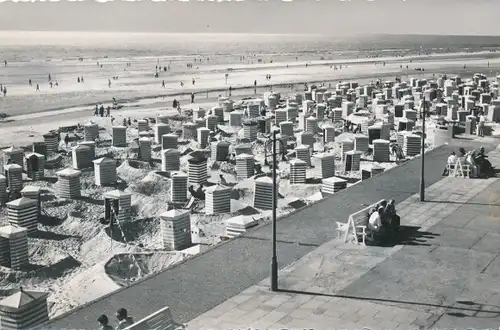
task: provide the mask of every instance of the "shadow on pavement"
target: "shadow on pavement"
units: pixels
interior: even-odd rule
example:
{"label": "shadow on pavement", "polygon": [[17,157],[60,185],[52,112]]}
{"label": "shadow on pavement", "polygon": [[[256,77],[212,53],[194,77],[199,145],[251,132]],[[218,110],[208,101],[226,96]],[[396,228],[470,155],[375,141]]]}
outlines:
{"label": "shadow on pavement", "polygon": [[[392,303],[439,308],[443,308],[451,310],[462,311],[460,312],[446,312],[447,315],[459,317],[495,318],[500,316],[500,306],[495,306],[472,302],[456,301],[456,305],[444,305],[428,303],[424,303],[413,301],[408,301],[378,298],[353,296],[348,295],[321,293],[296,290],[279,289],[276,291],[283,293],[302,295],[323,296],[328,297],[349,299],[365,301],[371,302]],[[470,307],[462,307],[457,305],[461,305],[472,306]],[[478,316],[477,313],[481,313],[486,316]],[[468,312],[473,313],[470,315],[466,314],[463,312]],[[482,309],[486,307],[489,309]]]}
{"label": "shadow on pavement", "polygon": [[367,245],[371,246],[388,247],[388,248],[393,247],[397,245],[422,246],[431,246],[431,244],[427,243],[429,239],[433,239],[441,235],[428,232],[418,230],[422,227],[411,226],[401,225],[400,230],[391,237],[387,238],[380,242],[367,242]]}
{"label": "shadow on pavement", "polygon": [[468,205],[487,206],[500,206],[500,204],[482,203],[468,202],[464,202],[446,201],[441,201],[435,200],[437,201],[426,201],[424,202],[431,203],[436,203],[453,204]]}

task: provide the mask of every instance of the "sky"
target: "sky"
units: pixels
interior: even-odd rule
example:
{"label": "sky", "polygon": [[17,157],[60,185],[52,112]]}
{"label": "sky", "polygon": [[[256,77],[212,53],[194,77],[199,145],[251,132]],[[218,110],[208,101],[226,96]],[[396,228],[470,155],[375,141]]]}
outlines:
{"label": "sky", "polygon": [[147,32],[184,33],[265,33],[280,34],[284,33],[325,34],[336,36],[366,34],[407,34],[500,35],[500,25],[497,20],[500,9],[500,0],[325,0],[242,0],[238,1],[218,0],[188,0],[124,1],[118,0],[102,3],[92,0],[62,0],[55,2],[32,0],[28,2],[0,0],[0,30],[59,31]]}

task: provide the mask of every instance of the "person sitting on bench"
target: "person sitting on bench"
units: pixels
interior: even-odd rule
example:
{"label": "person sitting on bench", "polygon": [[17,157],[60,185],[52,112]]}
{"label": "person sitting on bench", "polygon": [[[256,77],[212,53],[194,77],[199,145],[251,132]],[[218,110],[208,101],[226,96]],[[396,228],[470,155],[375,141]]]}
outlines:
{"label": "person sitting on bench", "polygon": [[467,153],[466,157],[465,161],[466,159],[465,165],[469,165],[470,170],[469,175],[471,177],[478,177],[479,175],[479,170],[478,172],[479,167],[477,165],[475,161],[476,157],[476,151],[474,150],[470,151],[472,152]]}
{"label": "person sitting on bench", "polygon": [[383,227],[382,220],[384,208],[383,207],[379,207],[377,211],[371,214],[368,223],[368,229],[379,236],[383,234]]}
{"label": "person sitting on bench", "polygon": [[447,165],[444,170],[443,172],[443,176],[445,176],[449,175],[449,168],[451,168],[452,170],[456,163],[458,158],[457,157],[455,153],[456,152],[452,152],[450,156],[449,156],[447,161]]}
{"label": "person sitting on bench", "polygon": [[395,202],[394,200],[390,200],[386,207],[385,207],[383,216],[386,220],[387,225],[390,230],[395,232],[399,230],[400,226],[400,218],[397,214],[395,206]]}
{"label": "person sitting on bench", "polygon": [[494,177],[495,175],[495,170],[491,164],[491,162],[487,159],[488,157],[489,156],[485,155],[485,151],[484,147],[481,147],[478,154],[477,154],[475,158],[475,162],[478,166],[479,172],[479,176],[488,178],[489,177]]}
{"label": "person sitting on bench", "polygon": [[382,207],[384,210],[387,203],[387,201],[386,200],[382,200],[377,204],[372,207],[368,213],[369,218],[373,213],[377,212],[380,207]]}

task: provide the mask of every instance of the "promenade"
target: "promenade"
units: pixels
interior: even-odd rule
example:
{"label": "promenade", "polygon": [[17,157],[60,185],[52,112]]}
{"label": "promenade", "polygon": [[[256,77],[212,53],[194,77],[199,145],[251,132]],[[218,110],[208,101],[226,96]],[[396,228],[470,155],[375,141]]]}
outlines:
{"label": "promenade", "polygon": [[[428,187],[425,202],[420,202],[418,193],[397,204],[402,226],[402,240],[393,246],[380,247],[346,244],[340,239],[334,239],[316,249],[279,273],[279,292],[270,292],[267,278],[188,323],[188,329],[272,328],[359,329],[365,327],[372,329],[487,328],[497,328],[500,323],[500,248],[498,244],[500,237],[500,182],[498,178],[472,180],[459,178],[446,178]],[[492,164],[500,165],[500,152],[490,153]]]}
{"label": "promenade", "polygon": [[[258,283],[268,285],[263,281],[269,276],[271,243],[271,225],[264,225],[243,236],[220,245],[204,253],[130,286],[74,310],[50,321],[43,327],[54,329],[94,329],[96,325],[96,317],[101,314],[113,315],[117,309],[123,307],[129,310],[135,319],[140,319],[166,306],[171,308],[176,321],[186,323]],[[370,204],[382,199],[395,199],[399,204],[419,190],[420,160],[417,158],[376,177],[362,182],[321,202],[282,219],[278,223],[278,260],[280,268],[289,266],[315,249],[326,250],[322,245],[331,241],[335,234],[335,221],[346,221],[349,215]],[[458,144],[440,147],[426,154],[426,185],[430,186],[442,179],[442,169],[450,152],[457,149],[458,145],[469,149],[481,145],[476,142],[464,140],[454,140]],[[368,258],[354,259],[349,262],[365,268],[378,259],[376,255]],[[470,184],[477,184],[488,181],[482,180],[462,181],[461,184],[467,189],[471,188]],[[389,250],[373,248],[374,253],[387,254]],[[332,277],[326,283],[341,283],[338,277]],[[345,246],[338,249],[356,249],[356,246]],[[289,285],[282,281],[280,286]]]}

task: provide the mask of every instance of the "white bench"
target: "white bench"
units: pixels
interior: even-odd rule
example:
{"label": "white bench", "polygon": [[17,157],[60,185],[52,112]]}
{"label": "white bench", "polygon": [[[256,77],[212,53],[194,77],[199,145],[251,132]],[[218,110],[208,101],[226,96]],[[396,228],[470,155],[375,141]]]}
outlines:
{"label": "white bench", "polygon": [[454,164],[447,164],[448,176],[453,177],[457,177],[470,178],[471,174],[471,169],[469,164],[464,164],[459,160]]}
{"label": "white bench", "polygon": [[156,312],[144,318],[124,329],[129,330],[172,330],[183,329],[183,326],[175,323],[170,310],[169,307],[164,307]]}
{"label": "white bench", "polygon": [[[362,236],[362,244],[365,245],[366,243],[366,237],[368,236],[373,239],[371,231],[367,230],[368,223],[369,219],[369,213],[372,209],[383,201],[382,199],[376,203],[370,205],[355,213],[350,215],[347,223],[337,222],[337,227],[336,231],[339,238],[342,234],[344,237],[344,242],[354,242],[358,245],[358,235]],[[349,235],[351,236],[349,241]]]}

